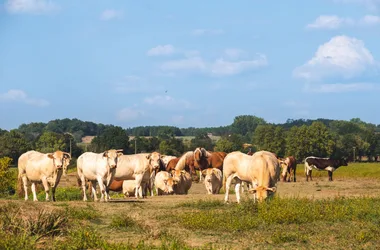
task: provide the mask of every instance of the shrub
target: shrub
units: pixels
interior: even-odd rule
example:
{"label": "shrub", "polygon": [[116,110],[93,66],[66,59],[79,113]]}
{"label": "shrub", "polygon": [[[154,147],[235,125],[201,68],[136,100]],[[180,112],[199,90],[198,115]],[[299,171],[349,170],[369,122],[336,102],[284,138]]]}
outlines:
{"label": "shrub", "polygon": [[6,197],[15,193],[15,188],[17,176],[17,171],[14,170],[9,168],[12,161],[12,159],[8,157],[4,157],[0,158],[0,181],[1,179],[0,186],[0,197]]}

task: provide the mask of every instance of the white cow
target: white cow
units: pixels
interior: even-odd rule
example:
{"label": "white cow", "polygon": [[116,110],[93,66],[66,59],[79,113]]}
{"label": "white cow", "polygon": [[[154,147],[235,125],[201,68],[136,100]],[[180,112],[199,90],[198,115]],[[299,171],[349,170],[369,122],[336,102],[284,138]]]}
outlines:
{"label": "white cow", "polygon": [[91,181],[92,185],[92,194],[94,198],[94,201],[97,201],[96,188],[96,182],[98,182],[100,188],[101,196],[100,201],[107,201],[109,197],[108,192],[108,187],[112,181],[118,164],[118,160],[123,154],[121,149],[117,150],[111,149],[102,153],[98,153],[88,152],[84,153],[78,158],[77,162],[77,166],[78,176],[80,180],[82,186],[83,192],[83,200],[87,202],[86,187],[86,180]]}
{"label": "white cow", "polygon": [[122,191],[125,197],[130,197],[135,195],[135,190],[136,186],[135,184],[135,180],[124,180],[122,186]]}
{"label": "white cow", "polygon": [[37,201],[36,187],[36,183],[42,183],[46,194],[46,200],[49,201],[49,183],[52,188],[52,200],[55,201],[55,192],[56,188],[59,183],[63,171],[63,167],[68,165],[71,159],[70,154],[58,150],[53,153],[42,153],[35,151],[29,151],[21,155],[18,160],[18,166],[19,194],[21,194],[22,190],[21,184],[24,188],[25,198],[26,201],[28,199],[27,188],[28,181],[32,182],[31,187],[33,195],[33,201]]}
{"label": "white cow", "polygon": [[202,171],[202,175],[203,175],[205,180],[204,181],[205,187],[207,191],[208,194],[218,194],[222,186],[222,171],[216,168],[207,168]]}
{"label": "white cow", "polygon": [[170,160],[177,158],[176,156],[166,155],[161,155],[161,159],[165,168],[165,170]]}
{"label": "white cow", "polygon": [[161,161],[159,152],[154,152],[152,153],[145,153],[130,155],[124,155],[120,157],[117,169],[116,169],[114,178],[117,180],[135,180],[135,198],[143,198],[143,186],[149,184],[150,180],[155,172],[155,170],[160,168]]}
{"label": "white cow", "polygon": [[173,191],[173,187],[175,183],[173,179],[170,174],[166,171],[161,171],[159,172],[158,172],[155,178],[155,184],[156,192],[158,196],[166,194],[173,194],[174,190]]}
{"label": "white cow", "polygon": [[172,174],[175,184],[173,189],[175,194],[188,194],[188,190],[191,188],[192,184],[192,179],[190,174],[184,170],[172,170],[171,174]]}
{"label": "white cow", "polygon": [[274,193],[276,190],[276,186],[280,173],[280,166],[277,159],[273,153],[266,151],[258,151],[251,156],[237,151],[227,155],[224,161],[223,174],[223,181],[225,185],[225,202],[228,202],[229,194],[229,190],[232,180],[236,178],[235,190],[237,202],[240,203],[240,187],[242,180],[252,184],[253,184],[253,188],[249,191],[255,194],[255,198],[257,197],[260,202]]}

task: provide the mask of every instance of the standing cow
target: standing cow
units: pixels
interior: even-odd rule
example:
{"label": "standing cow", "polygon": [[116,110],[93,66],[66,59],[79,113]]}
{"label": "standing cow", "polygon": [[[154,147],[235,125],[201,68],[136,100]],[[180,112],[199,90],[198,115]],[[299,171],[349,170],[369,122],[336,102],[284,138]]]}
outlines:
{"label": "standing cow", "polygon": [[321,158],[312,156],[308,156],[310,157],[305,158],[305,169],[306,181],[308,181],[310,176],[310,180],[312,181],[312,169],[314,168],[318,170],[324,170],[328,171],[329,178],[329,182],[330,181],[334,180],[332,178],[333,172],[341,166],[347,166],[347,160],[343,158],[344,159],[338,159],[338,160],[327,158]]}
{"label": "standing cow", "polygon": [[150,183],[154,175],[155,171],[162,167],[162,163],[160,157],[161,156],[157,151],[152,153],[143,153],[131,155],[124,155],[120,157],[117,169],[116,169],[114,178],[117,180],[135,180],[135,198],[143,198],[143,191],[144,187]]}
{"label": "standing cow", "polygon": [[194,151],[194,165],[200,172],[200,181],[202,178],[202,173],[201,173],[204,169],[211,168],[217,168],[223,171],[223,161],[227,154],[224,152],[214,152],[208,151],[204,148],[197,147]]}
{"label": "standing cow", "polygon": [[202,175],[204,175],[204,183],[208,194],[219,194],[220,190],[222,186],[222,180],[223,176],[222,175],[222,171],[216,168],[208,168],[202,171]]}
{"label": "standing cow", "polygon": [[280,173],[280,168],[278,160],[273,153],[266,151],[260,151],[256,152],[251,156],[238,151],[236,151],[227,155],[224,161],[223,172],[223,183],[225,187],[225,202],[228,203],[229,194],[229,190],[232,180],[236,178],[235,190],[237,202],[240,203],[240,186],[242,181],[244,181],[254,185],[249,191],[255,194],[255,199],[262,201],[273,194],[276,190],[276,186]]}
{"label": "standing cow", "polygon": [[22,192],[22,184],[24,188],[25,198],[26,201],[28,199],[27,188],[28,181],[32,182],[31,187],[33,195],[33,201],[38,201],[36,191],[36,184],[42,182],[46,195],[46,201],[50,200],[49,199],[49,183],[52,188],[52,200],[55,201],[55,191],[63,172],[63,167],[67,167],[71,158],[70,153],[63,152],[58,150],[53,153],[42,153],[35,151],[29,151],[21,155],[18,160],[18,186],[19,194],[23,193]]}
{"label": "standing cow", "polygon": [[92,194],[94,198],[94,201],[97,201],[96,188],[96,182],[99,184],[101,195],[100,201],[108,201],[108,188],[112,181],[118,164],[118,160],[123,154],[121,149],[117,150],[111,149],[101,153],[85,152],[78,158],[77,163],[77,170],[79,179],[82,186],[83,192],[83,200],[87,202],[86,189],[86,180],[91,181],[92,187]]}
{"label": "standing cow", "polygon": [[284,159],[281,159],[280,162],[282,168],[282,172],[281,176],[283,181],[286,182],[284,181],[290,182],[292,178],[295,183],[296,181],[296,170],[297,164],[296,160],[293,156],[289,156]]}

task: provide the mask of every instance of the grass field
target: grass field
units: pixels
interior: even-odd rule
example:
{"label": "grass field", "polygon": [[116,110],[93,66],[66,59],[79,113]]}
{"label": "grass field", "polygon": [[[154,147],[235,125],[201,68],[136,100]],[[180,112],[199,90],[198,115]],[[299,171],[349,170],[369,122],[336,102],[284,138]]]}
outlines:
{"label": "grass field", "polygon": [[[207,195],[203,183],[194,183],[188,195],[178,195],[159,197],[151,197],[141,200],[119,198],[116,193],[112,202],[106,203],[81,201],[80,191],[76,185],[75,173],[63,178],[57,191],[57,202],[44,202],[42,192],[39,196],[40,202],[5,199],[0,200],[0,225],[2,229],[0,240],[0,249],[5,249],[10,246],[17,249],[31,249],[35,248],[52,249],[255,249],[259,248],[268,249],[376,249],[380,243],[380,163],[351,163],[346,167],[341,167],[334,174],[334,181],[329,183],[327,172],[313,171],[313,182],[306,182],[302,165],[298,165],[296,183],[278,183],[278,192],[273,200],[260,204],[254,203],[245,192],[242,204],[223,204],[223,195]],[[236,198],[231,194],[232,202]]]}

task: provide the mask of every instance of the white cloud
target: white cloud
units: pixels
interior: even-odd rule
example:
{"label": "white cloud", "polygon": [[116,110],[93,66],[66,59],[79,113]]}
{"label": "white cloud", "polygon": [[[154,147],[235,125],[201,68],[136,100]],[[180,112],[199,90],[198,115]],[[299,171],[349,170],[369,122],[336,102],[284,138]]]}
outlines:
{"label": "white cloud", "polygon": [[202,58],[200,57],[191,57],[189,58],[181,59],[168,61],[163,63],[160,68],[164,71],[201,71],[206,69],[206,64]]}
{"label": "white cloud", "polygon": [[234,75],[242,73],[243,71],[247,71],[259,68],[268,65],[267,59],[265,55],[260,54],[257,58],[251,60],[237,61],[229,61],[222,59],[224,58],[218,59],[211,65],[211,73],[214,75],[220,76],[227,75]]}
{"label": "white cloud", "polygon": [[159,45],[149,50],[147,53],[148,56],[155,56],[166,55],[170,55],[174,53],[175,51],[175,47],[170,44],[166,44],[168,45]]}
{"label": "white cloud", "polygon": [[192,34],[192,35],[196,36],[209,35],[220,35],[224,34],[224,30],[220,29],[196,29],[191,32]]}
{"label": "white cloud", "polygon": [[224,53],[228,58],[232,59],[236,59],[240,57],[245,54],[243,50],[235,48],[228,48],[230,49],[225,49]]}
{"label": "white cloud", "polygon": [[123,18],[124,14],[122,11],[120,11],[112,9],[108,9],[106,10],[105,10],[101,13],[100,18],[101,20],[108,21],[114,19],[119,19]]}
{"label": "white cloud", "polygon": [[365,83],[344,83],[328,84],[324,84],[313,86],[307,85],[305,90],[308,92],[325,93],[334,93],[349,92],[368,91],[372,90],[376,90],[380,89],[376,86],[376,84],[371,83],[367,83],[363,82]]}
{"label": "white cloud", "polygon": [[124,108],[118,111],[117,115],[117,119],[121,121],[131,121],[136,120],[144,116],[144,112],[138,109],[137,107],[131,108],[127,107],[129,108]]}
{"label": "white cloud", "polygon": [[346,18],[342,18],[335,15],[321,15],[312,23],[307,25],[307,28],[312,29],[337,29],[346,24],[352,24],[354,21],[352,19]]}
{"label": "white cloud", "polygon": [[22,13],[38,14],[49,13],[53,11],[55,11],[59,9],[58,5],[52,2],[53,1],[43,0],[9,0],[5,3],[5,7],[8,12],[13,14]]}
{"label": "white cloud", "polygon": [[168,95],[160,96],[162,95],[158,95],[151,97],[147,97],[144,99],[144,103],[151,105],[158,106],[167,107],[176,109],[181,108],[190,108],[191,106],[192,105],[188,102],[184,100],[177,100],[172,97]]}
{"label": "white cloud", "polygon": [[306,28],[311,29],[331,29],[329,30],[337,29],[345,27],[355,27],[371,26],[375,25],[380,24],[380,17],[378,16],[371,15],[367,15],[357,20],[350,18],[339,17],[335,15],[321,15],[312,23],[307,25]]}
{"label": "white cloud", "polygon": [[29,105],[41,107],[48,106],[49,104],[49,102],[43,99],[36,99],[28,97],[26,93],[24,91],[16,89],[12,89],[7,92],[3,94],[0,94],[0,101],[7,102],[21,102]]}
{"label": "white cloud", "polygon": [[[188,58],[167,61],[161,64],[160,69],[167,72],[182,71],[187,71],[204,73],[209,74],[215,76],[219,76],[234,75],[239,74],[243,72],[259,68],[268,65],[268,62],[266,56],[262,54],[258,54],[257,58],[242,60],[232,60],[231,57],[240,57],[242,51],[237,49],[232,50],[227,50],[224,52],[227,59],[225,59],[222,57],[213,61],[206,61],[200,56],[186,57]],[[226,54],[230,54],[227,57]]]}
{"label": "white cloud", "polygon": [[335,36],[329,41],[319,47],[313,58],[303,65],[298,67],[293,71],[293,75],[298,78],[302,78],[311,81],[318,81],[325,78],[334,77],[338,77],[348,79],[359,76],[367,72],[378,70],[378,64],[374,59],[372,55],[361,40],[345,36]]}

